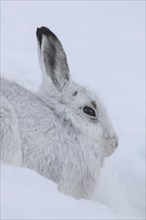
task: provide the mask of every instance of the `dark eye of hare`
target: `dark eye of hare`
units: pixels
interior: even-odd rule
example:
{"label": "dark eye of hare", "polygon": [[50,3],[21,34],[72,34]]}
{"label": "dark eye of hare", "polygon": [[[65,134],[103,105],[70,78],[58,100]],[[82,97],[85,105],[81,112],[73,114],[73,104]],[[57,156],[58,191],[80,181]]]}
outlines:
{"label": "dark eye of hare", "polygon": [[94,109],[90,108],[92,107],[86,106],[83,108],[84,113],[94,117],[96,116]]}

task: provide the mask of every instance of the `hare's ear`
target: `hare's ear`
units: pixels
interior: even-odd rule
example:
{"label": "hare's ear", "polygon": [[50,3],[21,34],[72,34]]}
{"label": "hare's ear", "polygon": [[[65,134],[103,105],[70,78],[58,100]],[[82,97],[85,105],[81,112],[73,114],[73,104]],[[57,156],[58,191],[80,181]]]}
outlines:
{"label": "hare's ear", "polygon": [[48,78],[49,76],[54,85],[55,86],[59,89],[63,87],[69,80],[70,76],[69,75],[69,69],[67,61],[66,55],[62,46],[60,42],[56,36],[47,28],[45,27],[40,27],[42,28],[37,28],[37,32],[36,33],[38,41],[39,49],[40,60],[43,70],[47,76]]}

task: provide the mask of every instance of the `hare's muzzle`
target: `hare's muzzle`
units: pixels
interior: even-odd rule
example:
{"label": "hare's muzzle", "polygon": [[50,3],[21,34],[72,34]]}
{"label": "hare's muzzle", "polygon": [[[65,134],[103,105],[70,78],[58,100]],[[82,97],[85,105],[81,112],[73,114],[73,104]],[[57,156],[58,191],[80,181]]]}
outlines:
{"label": "hare's muzzle", "polygon": [[118,138],[116,137],[109,137],[111,138],[107,138],[105,142],[105,156],[108,157],[113,154],[116,149],[118,146]]}

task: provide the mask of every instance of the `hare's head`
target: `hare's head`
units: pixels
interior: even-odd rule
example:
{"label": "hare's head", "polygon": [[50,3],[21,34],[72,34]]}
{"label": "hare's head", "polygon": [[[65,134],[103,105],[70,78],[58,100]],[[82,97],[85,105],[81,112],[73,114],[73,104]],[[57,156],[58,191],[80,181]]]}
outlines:
{"label": "hare's head", "polygon": [[52,103],[54,104],[53,109],[58,116],[66,123],[68,123],[75,129],[93,141],[98,143],[103,149],[105,156],[108,156],[112,154],[116,148],[118,144],[118,139],[111,122],[108,117],[107,112],[104,106],[99,98],[95,95],[85,88],[72,81],[69,71],[66,55],[62,46],[58,39],[49,29],[45,27],[37,28],[37,36],[38,42],[40,63],[44,78],[44,83],[43,87],[47,95],[53,99]]}

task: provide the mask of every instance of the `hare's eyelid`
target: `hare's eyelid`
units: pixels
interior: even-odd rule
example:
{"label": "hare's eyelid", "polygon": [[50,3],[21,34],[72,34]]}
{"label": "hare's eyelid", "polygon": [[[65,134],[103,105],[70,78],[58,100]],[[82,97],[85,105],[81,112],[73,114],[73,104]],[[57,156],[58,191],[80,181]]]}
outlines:
{"label": "hare's eyelid", "polygon": [[96,101],[92,100],[94,101],[91,101],[92,106],[96,109],[97,109],[97,106]]}

